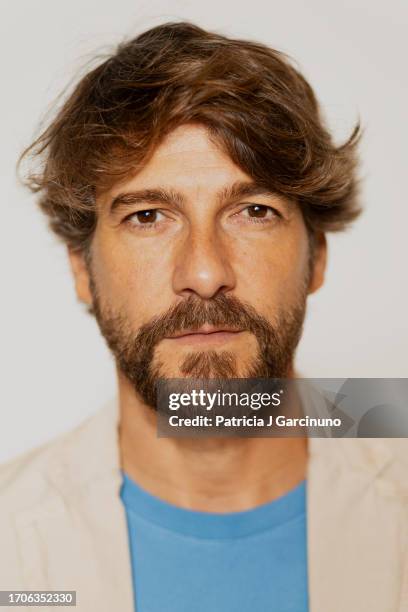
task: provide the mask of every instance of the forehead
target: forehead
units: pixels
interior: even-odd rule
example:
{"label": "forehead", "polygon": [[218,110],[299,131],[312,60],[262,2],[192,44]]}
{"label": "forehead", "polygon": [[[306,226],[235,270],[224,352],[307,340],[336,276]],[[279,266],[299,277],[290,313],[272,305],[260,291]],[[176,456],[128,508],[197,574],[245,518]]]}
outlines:
{"label": "forehead", "polygon": [[251,177],[235,164],[216,142],[211,139],[206,128],[199,125],[184,125],[175,129],[162,141],[146,164],[137,174],[115,186],[110,190],[109,195],[114,197],[125,188],[171,187],[186,191],[216,191],[228,184],[238,181],[250,181]]}
{"label": "forehead", "polygon": [[208,131],[205,126],[197,124],[187,124],[180,126],[168,134],[156,151],[156,157],[160,158],[167,155],[173,155],[189,153],[193,151],[197,153],[204,153],[215,152],[219,149],[211,139]]}

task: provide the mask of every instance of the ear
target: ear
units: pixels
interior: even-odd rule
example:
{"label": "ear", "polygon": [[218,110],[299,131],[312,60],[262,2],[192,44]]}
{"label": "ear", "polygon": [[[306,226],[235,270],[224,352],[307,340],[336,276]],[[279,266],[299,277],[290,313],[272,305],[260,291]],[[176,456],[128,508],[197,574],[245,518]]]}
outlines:
{"label": "ear", "polygon": [[322,232],[317,232],[314,238],[312,269],[308,290],[309,294],[313,293],[319,289],[324,283],[327,260],[327,242],[325,234]]}
{"label": "ear", "polygon": [[90,289],[90,283],[89,274],[85,259],[85,255],[82,251],[74,250],[68,247],[68,254],[71,268],[74,279],[76,293],[79,300],[89,306],[92,306],[92,295]]}

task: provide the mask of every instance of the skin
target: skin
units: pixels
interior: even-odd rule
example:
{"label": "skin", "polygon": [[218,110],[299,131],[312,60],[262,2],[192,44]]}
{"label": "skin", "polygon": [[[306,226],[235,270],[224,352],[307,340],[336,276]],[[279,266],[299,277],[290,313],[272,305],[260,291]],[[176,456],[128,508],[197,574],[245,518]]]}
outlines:
{"label": "skin", "polygon": [[[124,313],[135,333],[143,324],[192,294],[208,301],[219,292],[230,293],[247,302],[272,323],[280,312],[297,299],[307,277],[309,250],[307,231],[298,205],[272,193],[263,193],[237,198],[225,197],[233,185],[252,183],[252,179],[229,158],[209,137],[204,127],[197,125],[184,125],[173,131],[161,144],[140,172],[97,197],[98,220],[92,244],[92,272],[103,305],[113,310],[118,308]],[[156,414],[143,403],[125,377],[118,371],[120,414],[119,440],[122,468],[145,489],[168,502],[186,508],[204,511],[224,512],[245,510],[279,497],[301,482],[306,475],[307,445],[304,438],[231,438],[190,440],[156,437]],[[166,338],[157,345],[155,357],[159,357],[167,376],[180,376],[179,366],[186,354],[194,350],[233,350],[242,372],[257,350],[256,340],[247,330],[236,333],[189,334],[182,338]],[[88,305],[92,304],[88,271],[81,253],[69,252],[78,299]],[[323,284],[326,261],[326,243],[323,235],[319,235],[313,269],[306,293],[315,292]],[[149,201],[145,198],[112,207],[112,201],[124,194],[148,190],[177,192],[177,201]],[[293,363],[287,376],[294,376]]]}

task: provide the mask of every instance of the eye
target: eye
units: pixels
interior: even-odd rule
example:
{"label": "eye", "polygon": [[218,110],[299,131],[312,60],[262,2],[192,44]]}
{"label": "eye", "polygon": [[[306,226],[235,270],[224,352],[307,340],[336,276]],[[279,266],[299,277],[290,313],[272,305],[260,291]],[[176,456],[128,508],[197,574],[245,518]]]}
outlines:
{"label": "eye", "polygon": [[280,213],[272,207],[266,205],[258,204],[253,204],[245,207],[241,212],[244,217],[249,218],[255,221],[257,220],[262,221],[267,221],[277,217],[281,217]]}
{"label": "eye", "polygon": [[142,225],[145,226],[153,225],[159,221],[164,215],[157,209],[147,209],[133,213],[124,219],[125,221],[133,225],[140,226]]}

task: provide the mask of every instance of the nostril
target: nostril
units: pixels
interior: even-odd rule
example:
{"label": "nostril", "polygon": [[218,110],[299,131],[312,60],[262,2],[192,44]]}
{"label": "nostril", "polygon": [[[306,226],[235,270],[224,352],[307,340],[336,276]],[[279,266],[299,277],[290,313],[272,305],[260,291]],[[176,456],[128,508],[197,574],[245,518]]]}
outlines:
{"label": "nostril", "polygon": [[210,256],[203,253],[200,256],[198,252],[194,253],[186,253],[180,260],[173,273],[173,289],[176,294],[185,296],[194,294],[203,299],[210,299],[219,293],[223,293],[234,288],[236,280],[234,272],[229,262],[214,255]]}

